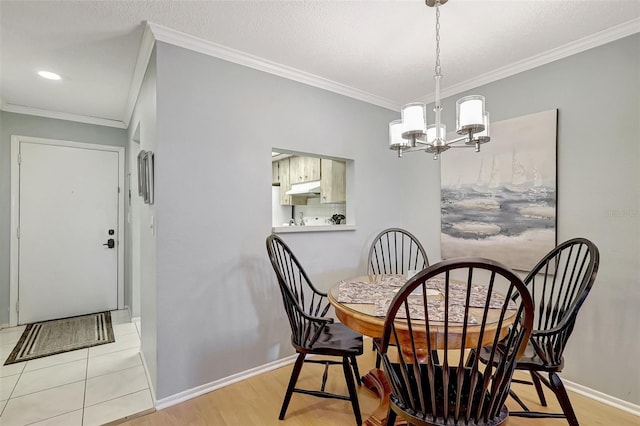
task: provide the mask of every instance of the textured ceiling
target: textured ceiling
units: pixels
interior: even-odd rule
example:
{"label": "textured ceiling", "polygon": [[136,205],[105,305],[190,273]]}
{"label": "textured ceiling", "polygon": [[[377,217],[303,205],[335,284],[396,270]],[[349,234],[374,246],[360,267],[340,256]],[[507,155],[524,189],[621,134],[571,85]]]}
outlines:
{"label": "textured ceiling", "polygon": [[[144,27],[142,21],[152,22],[334,81],[400,104],[423,97],[433,91],[434,41],[435,13],[422,0],[386,1],[16,1],[1,0],[0,5],[0,78],[3,107],[25,107],[126,122],[126,104]],[[441,9],[441,58],[443,70],[443,89],[632,20],[640,28],[640,0],[563,0],[531,1],[451,0]],[[63,81],[52,82],[41,79],[34,73],[41,68],[62,74]]]}

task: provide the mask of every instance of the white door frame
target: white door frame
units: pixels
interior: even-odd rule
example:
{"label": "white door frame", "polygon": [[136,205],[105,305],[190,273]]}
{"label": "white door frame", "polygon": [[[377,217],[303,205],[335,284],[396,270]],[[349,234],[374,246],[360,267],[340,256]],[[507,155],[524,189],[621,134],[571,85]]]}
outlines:
{"label": "white door frame", "polygon": [[124,309],[124,207],[125,171],[126,167],[125,160],[125,148],[121,147],[96,144],[16,135],[11,135],[11,206],[10,269],[9,310],[10,314],[9,325],[16,326],[18,322],[17,304],[18,300],[19,241],[18,236],[19,214],[19,190],[20,186],[19,159],[19,148],[21,142],[89,149],[114,152],[118,153],[118,230],[117,234],[118,248],[117,273],[117,298],[118,309]]}

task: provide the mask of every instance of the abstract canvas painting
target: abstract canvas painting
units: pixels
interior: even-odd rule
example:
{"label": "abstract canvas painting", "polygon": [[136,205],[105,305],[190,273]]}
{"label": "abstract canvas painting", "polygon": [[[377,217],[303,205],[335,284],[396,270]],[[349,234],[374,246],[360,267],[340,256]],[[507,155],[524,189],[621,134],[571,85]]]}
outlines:
{"label": "abstract canvas painting", "polygon": [[481,153],[474,153],[472,149],[451,149],[441,156],[441,253],[443,259],[465,256],[478,256],[497,260],[514,269],[529,271],[550,250],[556,245],[556,146],[557,109],[492,123],[491,128],[491,141],[481,146]]}

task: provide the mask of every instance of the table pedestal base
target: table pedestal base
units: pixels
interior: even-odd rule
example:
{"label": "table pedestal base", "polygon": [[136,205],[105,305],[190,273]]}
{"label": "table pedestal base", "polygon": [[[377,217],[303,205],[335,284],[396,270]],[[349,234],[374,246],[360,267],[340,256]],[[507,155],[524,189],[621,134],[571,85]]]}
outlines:
{"label": "table pedestal base", "polygon": [[363,424],[367,426],[386,426],[389,409],[389,396],[391,391],[389,383],[384,372],[379,369],[371,369],[369,373],[362,377],[362,381],[365,386],[378,394],[380,398],[380,403],[369,418],[365,420]]}

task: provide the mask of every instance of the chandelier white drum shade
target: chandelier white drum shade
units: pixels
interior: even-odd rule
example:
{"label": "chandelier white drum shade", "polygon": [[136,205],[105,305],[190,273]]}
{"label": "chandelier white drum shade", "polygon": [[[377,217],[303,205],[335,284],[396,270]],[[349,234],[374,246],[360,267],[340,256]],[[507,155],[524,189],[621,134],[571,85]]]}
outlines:
{"label": "chandelier white drum shade", "polygon": [[456,113],[457,120],[456,124],[458,132],[464,132],[468,130],[479,131],[484,130],[483,117],[485,113],[484,108],[484,97],[473,95],[474,96],[469,96],[459,99],[456,103]]}
{"label": "chandelier white drum shade", "polygon": [[425,0],[427,6],[436,7],[436,60],[434,80],[436,84],[435,91],[435,124],[427,124],[427,106],[423,103],[409,103],[401,108],[401,119],[390,121],[389,126],[389,137],[390,149],[398,151],[398,157],[402,157],[403,152],[411,152],[421,150],[434,154],[434,159],[438,159],[439,154],[453,147],[475,147],[476,152],[480,152],[480,145],[490,141],[489,128],[489,113],[485,111],[485,101],[483,96],[475,95],[463,97],[456,102],[456,132],[461,137],[447,141],[446,136],[446,127],[441,121],[441,106],[440,83],[442,76],[440,62],[440,13],[439,6],[443,5],[448,0]]}

